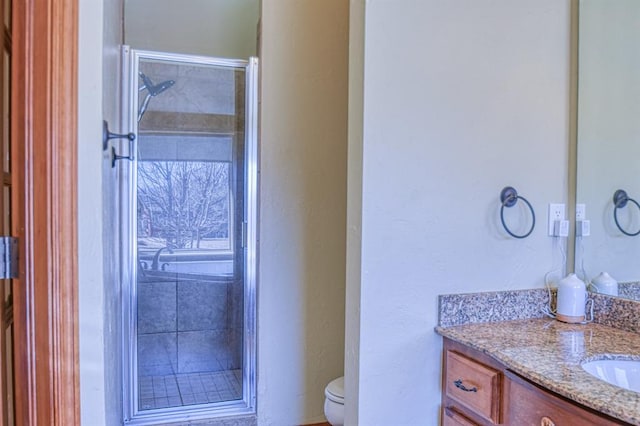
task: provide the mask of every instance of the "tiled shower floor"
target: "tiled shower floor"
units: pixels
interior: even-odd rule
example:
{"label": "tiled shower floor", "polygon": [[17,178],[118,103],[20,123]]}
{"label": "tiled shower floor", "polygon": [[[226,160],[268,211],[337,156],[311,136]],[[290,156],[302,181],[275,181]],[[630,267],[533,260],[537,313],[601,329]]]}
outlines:
{"label": "tiled shower floor", "polygon": [[139,383],[140,410],[146,410],[226,401],[242,399],[242,374],[241,369],[224,371],[166,375],[160,376],[140,376]]}

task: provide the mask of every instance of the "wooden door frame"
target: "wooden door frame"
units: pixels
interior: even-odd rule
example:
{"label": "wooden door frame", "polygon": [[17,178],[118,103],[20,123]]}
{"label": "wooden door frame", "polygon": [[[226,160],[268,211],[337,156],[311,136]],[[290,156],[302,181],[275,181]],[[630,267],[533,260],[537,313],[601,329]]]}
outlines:
{"label": "wooden door frame", "polygon": [[17,165],[13,210],[14,218],[23,218],[24,223],[14,226],[14,232],[20,239],[20,278],[14,281],[16,413],[16,424],[20,426],[43,425],[80,425],[78,349],[77,208],[77,90],[78,0],[13,0],[12,107],[12,163]]}

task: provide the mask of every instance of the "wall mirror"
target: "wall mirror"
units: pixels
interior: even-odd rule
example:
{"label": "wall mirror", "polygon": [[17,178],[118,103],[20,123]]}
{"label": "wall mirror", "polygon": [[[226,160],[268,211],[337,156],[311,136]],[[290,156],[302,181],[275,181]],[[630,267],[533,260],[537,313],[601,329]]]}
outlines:
{"label": "wall mirror", "polygon": [[[586,217],[590,222],[590,236],[575,235],[575,269],[579,276],[591,281],[602,272],[606,272],[619,282],[619,296],[640,299],[640,262],[636,261],[640,253],[640,236],[627,236],[623,231],[633,234],[640,231],[640,208],[633,202],[616,209],[613,201],[615,192],[620,189],[625,190],[630,198],[640,201],[640,49],[640,2],[636,0],[581,0],[579,5],[577,173],[576,202],[586,206]],[[614,213],[621,228],[616,223]]]}

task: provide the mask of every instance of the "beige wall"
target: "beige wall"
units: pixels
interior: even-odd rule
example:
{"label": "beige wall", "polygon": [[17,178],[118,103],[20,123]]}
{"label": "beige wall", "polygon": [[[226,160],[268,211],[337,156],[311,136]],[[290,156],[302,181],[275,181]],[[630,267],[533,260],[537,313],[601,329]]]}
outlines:
{"label": "beige wall", "polygon": [[364,47],[365,37],[364,30],[365,0],[353,0],[350,5],[349,56],[348,146],[347,236],[346,269],[345,350],[345,418],[348,425],[357,425],[359,416],[358,403],[360,376],[360,306],[362,271],[362,195],[363,187],[362,170],[364,116]]}
{"label": "beige wall", "polygon": [[260,424],[278,426],[323,421],[324,386],[332,379],[343,374],[344,338],[347,118],[348,3],[341,0],[306,1],[292,0],[262,0],[261,115],[260,254],[258,315],[259,333],[259,374],[258,407]]}
{"label": "beige wall", "polygon": [[[302,2],[295,0],[264,0],[263,51],[261,62],[262,100],[260,226],[258,404],[260,424],[278,426],[323,421],[324,386],[332,379],[343,374],[345,270],[348,4],[342,1]],[[116,373],[119,351],[117,341],[118,324],[113,315],[113,302],[119,295],[113,279],[114,260],[103,249],[102,227],[108,232],[117,226],[103,211],[102,192],[107,205],[111,189],[107,181],[113,178],[108,168],[101,175],[103,156],[100,146],[101,119],[106,117],[116,131],[119,67],[115,45],[119,36],[120,22],[116,3],[103,8],[100,0],[81,2],[80,60],[79,187],[80,293],[81,388],[83,425],[118,424],[119,412]],[[104,41],[100,30],[105,19]]]}
{"label": "beige wall", "polygon": [[260,0],[124,0],[125,8],[124,42],[134,48],[167,52],[195,54],[218,57],[245,59],[256,55],[257,45],[257,31]]}
{"label": "beige wall", "polygon": [[[323,387],[330,379],[343,373],[345,305],[345,229],[350,237],[347,319],[347,392],[349,417],[366,426],[436,424],[439,395],[441,339],[434,334],[437,293],[539,287],[544,274],[558,259],[551,239],[545,236],[543,219],[532,236],[520,242],[506,237],[497,220],[499,190],[513,184],[544,217],[546,203],[566,201],[567,179],[569,1],[492,1],[354,2],[355,14],[351,71],[352,106],[349,153],[349,228],[345,227],[346,179],[348,3],[342,1],[263,0],[262,90],[258,409],[260,425],[292,425],[322,420]],[[101,53],[102,36],[90,36],[102,21],[102,10],[90,4],[81,7],[80,88],[81,95],[79,196],[81,265],[81,357],[83,413],[88,416],[95,407],[104,416],[104,390],[90,387],[103,368],[102,324],[91,319],[96,303],[103,303],[100,279],[91,274],[103,266],[92,257],[101,250],[100,172],[99,134],[101,120]]]}
{"label": "beige wall", "polygon": [[[361,97],[354,87],[350,123],[349,164],[349,238],[361,227],[361,248],[350,244],[348,271],[360,269],[348,275],[346,317],[349,340],[347,353],[347,424],[412,426],[437,424],[439,415],[441,339],[433,330],[437,322],[437,294],[542,287],[545,273],[562,262],[557,245],[545,232],[547,203],[568,201],[570,0],[479,0],[352,1],[354,41],[361,37],[363,48],[352,57],[352,82],[364,84]],[[535,207],[539,221],[531,237],[520,241],[509,237],[500,227],[498,194],[505,185],[513,185]]]}

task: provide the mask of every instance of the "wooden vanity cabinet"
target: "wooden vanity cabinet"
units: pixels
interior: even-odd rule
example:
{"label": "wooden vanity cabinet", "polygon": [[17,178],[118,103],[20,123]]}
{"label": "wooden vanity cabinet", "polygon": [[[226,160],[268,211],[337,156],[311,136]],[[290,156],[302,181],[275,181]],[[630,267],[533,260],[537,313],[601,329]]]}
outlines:
{"label": "wooden vanity cabinet", "polygon": [[445,338],[444,342],[442,388],[442,426],[473,426],[477,425],[482,426],[499,425],[503,424],[504,410],[504,379],[503,366],[491,358],[466,346]]}
{"label": "wooden vanity cabinet", "polygon": [[508,412],[506,417],[511,425],[559,426],[566,425],[595,426],[627,425],[627,423],[608,417],[556,395],[507,370],[505,374],[505,395],[508,395]]}
{"label": "wooden vanity cabinet", "polygon": [[492,358],[478,351],[445,338],[443,356],[442,409],[442,426],[489,426],[493,425],[534,426],[603,426],[628,424],[596,412],[550,392],[532,383],[510,371]]}

